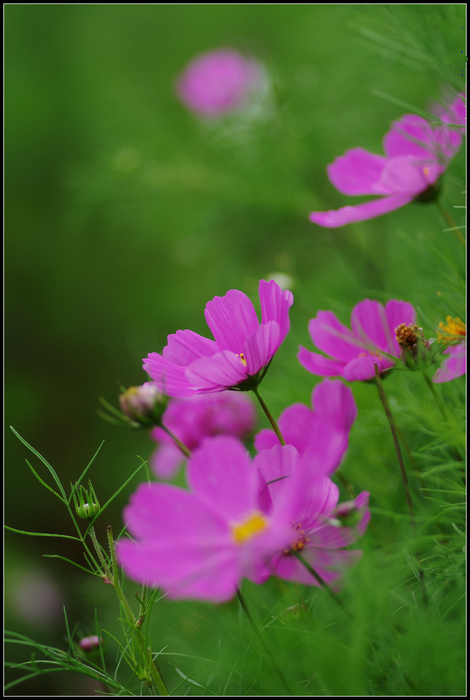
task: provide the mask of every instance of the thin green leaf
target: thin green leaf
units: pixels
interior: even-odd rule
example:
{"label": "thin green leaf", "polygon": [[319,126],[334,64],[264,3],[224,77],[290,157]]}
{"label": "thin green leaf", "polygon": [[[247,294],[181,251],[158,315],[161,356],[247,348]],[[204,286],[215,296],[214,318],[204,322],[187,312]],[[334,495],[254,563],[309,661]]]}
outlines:
{"label": "thin green leaf", "polygon": [[16,533],[21,534],[33,536],[37,536],[54,537],[70,539],[81,542],[80,538],[73,536],[61,534],[45,533],[41,533],[25,531],[19,530],[6,525],[5,524],[5,528]]}
{"label": "thin green leaf", "polygon": [[40,460],[47,468],[51,474],[55,481],[58,486],[64,500],[65,502],[67,499],[66,493],[57,474],[53,468],[41,454],[34,448],[23,438],[19,434],[12,426],[10,426],[11,430],[16,436],[31,452],[37,456]]}
{"label": "thin green leaf", "polygon": [[44,554],[43,557],[50,558],[57,558],[63,560],[84,571],[89,574],[96,575],[98,575],[96,573],[91,570],[86,568],[71,560],[67,558],[60,555],[56,555]]}
{"label": "thin green leaf", "polygon": [[27,464],[31,470],[34,475],[41,484],[43,486],[57,497],[63,503],[64,501],[62,497],[51,487],[45,482],[40,477],[29,462],[28,460],[25,460]]}
{"label": "thin green leaf", "polygon": [[91,466],[102,447],[105,441],[103,440],[88,464],[82,473],[79,478],[74,484],[72,488],[72,491],[69,497],[67,502],[70,504],[73,494],[78,488],[82,480]]}

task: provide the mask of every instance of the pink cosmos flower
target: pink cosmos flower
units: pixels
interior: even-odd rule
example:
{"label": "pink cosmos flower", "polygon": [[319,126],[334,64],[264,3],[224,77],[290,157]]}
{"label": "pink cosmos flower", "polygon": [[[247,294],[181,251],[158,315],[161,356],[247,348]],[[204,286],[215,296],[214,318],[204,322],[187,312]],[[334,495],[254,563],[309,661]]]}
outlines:
{"label": "pink cosmos flower", "polygon": [[[368,508],[369,493],[363,491],[354,501],[338,505],[339,489],[325,474],[331,472],[331,464],[324,464],[314,451],[309,451],[301,459],[294,447],[274,445],[269,451],[262,451],[255,459],[253,464],[258,468],[264,483],[264,501],[266,511],[274,510],[278,519],[284,517],[291,525],[291,540],[288,547],[278,553],[265,564],[264,580],[273,574],[282,578],[310,585],[321,585],[294,555],[292,551],[300,553],[327,584],[338,579],[345,567],[357,561],[362,552],[343,549],[363,534],[370,519]],[[258,570],[258,583],[263,579]]]}
{"label": "pink cosmos flower", "polygon": [[168,336],[168,344],[163,350],[163,356],[151,352],[143,362],[144,369],[163,392],[170,396],[181,398],[196,394],[218,392],[230,388],[245,391],[256,387],[262,379],[272,358],[283,341],[290,327],[289,309],[293,302],[293,294],[287,290],[283,291],[274,281],[267,282],[261,279],[259,286],[262,319],[259,323],[253,304],[243,292],[231,289],[224,297],[216,297],[206,305],[205,317],[215,340],[207,339],[190,330],[180,330],[175,334]]}
{"label": "pink cosmos flower", "polygon": [[383,352],[396,358],[400,358],[400,348],[396,339],[395,330],[402,323],[408,325],[415,323],[416,314],[411,304],[403,301],[391,300],[384,307],[377,301],[365,299],[353,308],[351,316],[351,330],[344,326],[331,311],[319,311],[316,318],[310,320],[308,328],[313,342],[319,349],[330,355],[333,359],[326,358],[301,346],[298,355],[299,362],[313,374],[321,376],[340,376],[349,381],[373,379],[375,375],[375,365],[378,365],[380,373],[387,371],[397,363]]}
{"label": "pink cosmos flower", "polygon": [[239,108],[244,105],[251,93],[255,90],[261,79],[261,70],[256,61],[244,57],[233,49],[220,49],[199,56],[192,60],[178,80],[176,87],[178,95],[183,103],[190,109],[199,115],[205,117],[212,117],[221,115]]}
{"label": "pink cosmos flower", "polygon": [[432,380],[434,383],[441,383],[450,381],[465,374],[466,372],[466,342],[451,346],[442,353],[449,356],[448,357],[437,371]]}
{"label": "pink cosmos flower", "polygon": [[[431,201],[437,198],[438,190],[436,184],[438,179],[445,171],[450,160],[459,149],[465,124],[465,105],[460,94],[451,106],[440,115],[443,124],[434,128],[422,117],[411,114],[405,115],[393,123],[383,142],[385,156],[373,154],[360,147],[349,150],[327,167],[328,177],[337,190],[347,195],[382,195],[381,198],[361,204],[324,212],[315,212],[310,215],[310,220],[318,225],[329,228],[339,227],[349,223],[367,220],[402,207],[414,200]],[[446,126],[446,124],[460,124],[461,129]]]}
{"label": "pink cosmos flower", "polygon": [[[205,437],[221,434],[232,435],[243,440],[253,431],[256,423],[256,414],[253,404],[245,394],[239,392],[227,391],[214,394],[197,395],[183,399],[175,399],[169,404],[164,417],[165,426],[192,451],[197,448]],[[161,478],[171,478],[185,457],[166,432],[158,427],[151,431],[151,437],[158,442],[159,446],[152,456],[151,461],[154,472]]]}
{"label": "pink cosmos flower", "polygon": [[218,436],[213,438],[207,438],[188,461],[188,473],[189,491],[171,485],[155,483],[140,485],[124,512],[124,519],[133,540],[121,540],[117,546],[118,561],[130,578],[153,587],[162,587],[170,598],[192,598],[222,602],[232,598],[243,576],[258,580],[263,574],[266,561],[275,553],[288,546],[291,536],[290,526],[283,513],[279,518],[275,508],[271,508],[269,515],[264,511],[260,493],[260,477],[242,444],[232,436]]}
{"label": "pink cosmos flower", "polygon": [[[278,424],[281,433],[286,443],[294,446],[301,456],[312,447],[317,457],[324,465],[328,463],[328,468],[325,473],[329,474],[338,468],[347,449],[350,429],[357,416],[357,408],[351,389],[345,386],[341,380],[333,380],[325,379],[312,390],[312,409],[300,403],[291,406],[284,410],[279,419]],[[278,439],[273,430],[264,429],[255,436],[255,447],[257,451],[268,450],[278,443]]]}

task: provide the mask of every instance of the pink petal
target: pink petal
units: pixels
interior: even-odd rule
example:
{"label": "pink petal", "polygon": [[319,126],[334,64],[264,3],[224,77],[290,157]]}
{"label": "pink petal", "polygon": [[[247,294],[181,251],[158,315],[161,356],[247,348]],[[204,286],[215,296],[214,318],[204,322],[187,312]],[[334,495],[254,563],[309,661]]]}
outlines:
{"label": "pink petal", "polygon": [[395,330],[400,324],[410,325],[416,323],[416,313],[412,305],[407,302],[395,300],[389,300],[385,306],[385,313],[387,320],[387,325],[388,331],[387,335],[388,345],[388,351],[386,345],[383,349],[387,351],[391,354],[399,358],[400,350],[396,337]]}
{"label": "pink petal", "polygon": [[278,422],[279,428],[283,437],[287,444],[293,445],[301,455],[309,447],[314,424],[316,420],[314,413],[308,407],[303,404],[298,403],[291,406],[284,410],[281,415]]}
{"label": "pink petal", "polygon": [[191,364],[186,371],[187,382],[195,389],[201,391],[220,391],[236,385],[247,378],[247,369],[239,357],[229,351],[226,351],[218,353],[211,357],[200,358]]}
{"label": "pink petal", "polygon": [[195,450],[188,464],[188,481],[193,491],[208,502],[213,509],[217,510],[226,521],[236,520],[258,508],[257,493],[258,482],[246,449],[239,440],[230,436],[218,436],[204,439],[201,446]]}
{"label": "pink petal", "polygon": [[353,394],[350,388],[345,386],[342,381],[326,379],[317,384],[312,393],[312,404],[317,415],[327,422],[335,426],[337,430],[348,433],[357,416],[357,408]]}
{"label": "pink petal", "polygon": [[445,360],[437,371],[432,380],[434,383],[440,383],[450,381],[463,375],[466,373],[466,348],[465,344],[460,344],[449,347],[443,354],[450,356]]}
{"label": "pink petal", "polygon": [[356,305],[353,309],[351,315],[351,325],[356,336],[362,339],[364,347],[372,350],[377,349],[388,351],[387,332],[388,326],[384,307],[377,301],[366,299]]}
{"label": "pink petal", "polygon": [[368,220],[402,207],[412,201],[414,195],[397,194],[393,195],[354,206],[347,206],[337,210],[331,210],[327,212],[313,212],[309,217],[311,221],[321,226],[328,228],[336,228],[351,223]]}
{"label": "pink petal", "polygon": [[186,377],[185,368],[174,364],[155,352],[150,354],[143,361],[143,368],[149,375],[154,382],[158,385],[159,389],[169,396],[181,398],[187,397],[193,395],[193,390]]}
{"label": "pink petal", "polygon": [[235,353],[240,353],[246,340],[255,332],[259,325],[258,319],[253,304],[243,292],[236,290],[231,290],[223,297],[216,297],[206,304],[205,317],[220,350],[229,350]]}
{"label": "pink petal", "polygon": [[279,444],[279,440],[273,430],[267,429],[263,429],[255,436],[254,441],[254,446],[256,451],[259,452],[266,450],[270,450],[275,445]]}
{"label": "pink petal", "polygon": [[243,352],[246,363],[246,372],[251,376],[255,375],[261,369],[268,364],[276,352],[280,344],[279,326],[274,320],[259,326],[256,331],[246,342],[243,347]]}
{"label": "pink petal", "polygon": [[152,470],[157,476],[163,479],[171,479],[177,471],[179,466],[185,461],[185,457],[176,445],[163,443],[154,451],[150,459]]}
{"label": "pink petal", "polygon": [[380,374],[385,370],[394,366],[394,362],[386,358],[380,358],[374,355],[366,355],[353,360],[344,367],[343,377],[348,381],[364,381],[372,379],[375,377],[375,365],[378,364]]}
{"label": "pink petal", "polygon": [[377,189],[382,170],[386,164],[387,160],[384,156],[373,154],[362,148],[354,148],[349,150],[342,156],[336,158],[334,162],[327,167],[328,177],[337,190],[347,195],[387,194],[389,192]]}
{"label": "pink petal", "polygon": [[293,303],[293,294],[288,290],[282,290],[278,284],[273,280],[268,282],[261,280],[259,284],[259,295],[261,304],[262,318],[262,324],[266,324],[271,321],[275,321],[279,328],[279,345],[281,344],[288,332],[290,327],[289,310]]}
{"label": "pink petal", "polygon": [[299,361],[306,370],[317,376],[329,376],[333,377],[337,376],[341,376],[345,365],[345,361],[332,360],[316,353],[312,352],[301,346],[299,346],[300,350],[297,356]]}
{"label": "pink petal", "polygon": [[200,357],[213,355],[218,349],[215,342],[200,335],[190,330],[178,330],[175,334],[168,335],[167,344],[163,350],[163,357],[167,360],[179,366],[186,367]]}
{"label": "pink petal", "polygon": [[398,120],[392,123],[391,129],[384,137],[383,145],[386,155],[390,158],[394,158],[398,156],[411,155],[423,159],[436,158],[435,140],[432,127],[425,119],[417,115],[408,114],[403,116]]}
{"label": "pink petal", "polygon": [[348,361],[357,356],[359,352],[365,348],[364,343],[349,329],[340,322],[332,311],[318,311],[317,316],[309,321],[308,328],[311,338],[315,346],[332,357],[339,360]]}
{"label": "pink petal", "polygon": [[438,178],[446,168],[438,164],[435,159],[419,160],[412,156],[401,156],[389,159],[382,173],[381,182],[383,189],[392,195],[397,194],[412,195],[413,197],[427,189],[431,185],[435,183]]}

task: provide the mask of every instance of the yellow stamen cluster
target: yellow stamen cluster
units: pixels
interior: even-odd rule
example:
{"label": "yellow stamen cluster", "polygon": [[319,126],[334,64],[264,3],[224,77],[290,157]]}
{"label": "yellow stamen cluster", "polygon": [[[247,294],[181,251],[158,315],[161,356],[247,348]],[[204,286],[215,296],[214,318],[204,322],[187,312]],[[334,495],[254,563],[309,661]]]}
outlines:
{"label": "yellow stamen cluster", "polygon": [[305,536],[305,532],[302,528],[301,523],[292,523],[292,527],[297,533],[298,537],[294,542],[289,549],[284,550],[284,554],[288,555],[295,551],[299,552],[303,550],[306,545],[310,540]]}
{"label": "yellow stamen cluster", "polygon": [[231,526],[233,537],[236,544],[241,544],[250,539],[267,528],[267,519],[259,512],[254,512],[241,523],[232,523]]}
{"label": "yellow stamen cluster", "polygon": [[237,355],[240,359],[242,363],[246,366],[247,366],[247,363],[243,353],[239,353],[241,354]]}
{"label": "yellow stamen cluster", "polygon": [[447,315],[446,319],[447,323],[440,322],[437,332],[438,336],[437,341],[443,343],[449,343],[455,341],[461,340],[466,337],[466,325],[462,322],[460,318],[453,318]]}
{"label": "yellow stamen cluster", "polygon": [[358,354],[358,357],[366,357],[371,356],[376,357],[379,359],[383,359],[383,355],[382,354],[379,350],[374,350],[376,351],[364,351]]}
{"label": "yellow stamen cluster", "polygon": [[416,344],[418,340],[418,332],[423,330],[415,324],[400,324],[395,330],[396,338],[400,346],[404,347],[413,348]]}

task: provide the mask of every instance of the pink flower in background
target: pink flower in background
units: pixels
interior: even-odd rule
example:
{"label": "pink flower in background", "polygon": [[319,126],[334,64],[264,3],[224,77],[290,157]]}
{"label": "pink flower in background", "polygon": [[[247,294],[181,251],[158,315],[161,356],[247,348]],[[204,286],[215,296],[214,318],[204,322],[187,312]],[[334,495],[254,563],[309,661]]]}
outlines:
{"label": "pink flower in background", "polygon": [[218,116],[242,107],[259,84],[261,77],[261,68],[255,60],[246,58],[239,53],[231,49],[219,49],[199,56],[192,60],[179,78],[176,85],[177,94],[183,103],[191,110],[204,117],[211,117]]}
{"label": "pink flower in background", "polygon": [[[278,422],[279,429],[286,443],[294,446],[301,455],[305,454],[310,447],[313,451],[313,456],[323,467],[326,474],[330,474],[339,466],[348,446],[349,431],[357,415],[357,408],[351,389],[345,386],[342,381],[325,379],[312,390],[312,409],[300,403],[292,405],[283,411]],[[268,450],[278,443],[278,439],[273,430],[264,429],[254,437],[256,451]]]}
{"label": "pink flower in background", "polygon": [[441,383],[450,381],[463,375],[466,373],[466,342],[460,344],[451,346],[444,351],[443,354],[448,356],[437,371],[432,380],[434,383]]}
{"label": "pink flower in background", "polygon": [[339,489],[325,474],[329,473],[328,466],[314,459],[313,451],[307,452],[301,459],[294,447],[276,445],[270,450],[261,452],[252,463],[258,468],[264,483],[264,504],[267,512],[275,511],[277,519],[284,518],[291,526],[291,539],[289,546],[265,563],[264,579],[272,575],[305,584],[320,586],[318,582],[292,552],[298,552],[328,584],[338,579],[344,568],[356,562],[361,555],[360,551],[350,551],[344,549],[363,534],[370,519],[368,508],[369,493],[363,491],[354,501],[338,505]]}
{"label": "pink flower in background", "polygon": [[318,348],[332,357],[331,359],[310,351],[301,346],[298,356],[300,362],[310,373],[321,376],[340,376],[349,381],[373,379],[375,375],[375,364],[378,364],[380,374],[393,367],[397,362],[385,354],[400,358],[400,349],[394,330],[401,324],[415,324],[416,314],[411,304],[403,301],[389,300],[385,306],[376,301],[365,299],[353,308],[351,316],[351,330],[344,326],[331,311],[319,311],[316,318],[310,320],[308,328],[313,342]]}
{"label": "pink flower in background", "polygon": [[170,485],[156,483],[140,485],[124,512],[124,520],[134,541],[122,539],[117,546],[118,560],[128,577],[152,587],[161,587],[170,598],[191,598],[221,602],[231,599],[244,576],[257,580],[264,571],[265,563],[273,554],[287,546],[291,538],[290,524],[273,509],[268,515],[264,510],[260,495],[260,478],[242,444],[231,436],[218,436],[205,440],[188,461],[188,479],[190,491]]}
{"label": "pink flower in background", "polygon": [[261,279],[259,286],[262,319],[259,323],[253,304],[243,292],[231,289],[224,297],[216,297],[206,305],[205,317],[215,340],[207,339],[190,330],[180,330],[175,334],[168,336],[168,344],[163,350],[163,355],[151,352],[143,362],[144,369],[163,392],[170,396],[182,398],[202,393],[220,392],[225,389],[250,390],[258,385],[275,353],[283,341],[290,327],[289,309],[293,302],[293,294],[287,290],[283,291],[274,281],[267,282]]}
{"label": "pink flower in background", "polygon": [[[256,414],[254,406],[246,394],[234,391],[227,391],[214,394],[197,395],[183,399],[176,399],[170,402],[165,414],[164,421],[165,426],[181,440],[191,451],[198,447],[202,440],[206,437],[221,434],[232,435],[243,440],[254,430],[256,423]],[[158,427],[151,431],[151,437],[158,442],[159,446],[154,453],[151,460],[153,470],[160,478],[171,478],[185,457],[166,432]]]}
{"label": "pink flower in background", "polygon": [[[459,95],[452,105],[439,116],[444,123],[434,128],[420,116],[408,114],[393,123],[383,142],[385,156],[376,155],[360,147],[348,150],[327,167],[328,177],[337,190],[349,196],[368,195],[382,195],[382,197],[365,203],[324,212],[315,212],[310,215],[310,220],[318,225],[329,228],[339,227],[349,223],[367,220],[402,207],[414,200],[423,201],[432,201],[437,198],[438,190],[434,185],[447,168],[449,161],[459,149],[465,124],[465,104]],[[445,126],[452,123],[461,125],[462,129]]]}

